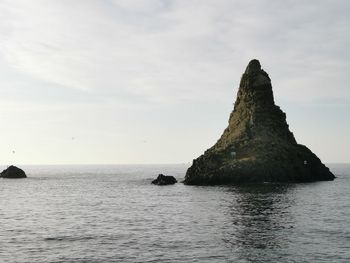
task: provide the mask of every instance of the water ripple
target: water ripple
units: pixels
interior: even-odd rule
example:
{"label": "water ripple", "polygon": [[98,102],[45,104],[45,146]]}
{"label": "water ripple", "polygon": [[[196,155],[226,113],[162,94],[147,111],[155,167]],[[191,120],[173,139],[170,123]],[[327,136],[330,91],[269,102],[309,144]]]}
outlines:
{"label": "water ripple", "polygon": [[26,180],[1,180],[0,185],[0,254],[1,262],[148,262],[348,262],[350,257],[349,247],[350,235],[350,200],[348,196],[350,189],[350,165],[341,167],[342,176],[333,182],[291,185],[267,184],[255,186],[231,187],[198,187],[179,184],[169,187],[158,187],[150,184],[150,180],[159,173],[173,174],[181,181],[187,166],[137,166],[25,167],[31,177]]}

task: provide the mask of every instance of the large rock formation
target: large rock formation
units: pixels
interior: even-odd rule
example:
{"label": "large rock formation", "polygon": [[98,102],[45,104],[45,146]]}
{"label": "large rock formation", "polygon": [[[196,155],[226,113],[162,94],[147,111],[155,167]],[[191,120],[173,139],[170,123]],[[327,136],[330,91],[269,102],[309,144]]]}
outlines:
{"label": "large rock formation", "polygon": [[27,177],[24,171],[21,169],[15,166],[10,165],[7,169],[3,170],[0,174],[0,177],[14,179],[21,178],[25,178]]}
{"label": "large rock formation", "polygon": [[201,156],[194,160],[192,165],[187,171],[184,183],[196,185],[228,184],[233,183],[260,182],[299,182],[333,180],[335,177],[316,155],[311,152],[306,146],[298,144],[288,126],[285,113],[274,103],[271,81],[267,73],[262,69],[258,60],[251,60],[242,76],[233,112],[230,116],[228,125],[221,137],[214,146],[209,149]]}

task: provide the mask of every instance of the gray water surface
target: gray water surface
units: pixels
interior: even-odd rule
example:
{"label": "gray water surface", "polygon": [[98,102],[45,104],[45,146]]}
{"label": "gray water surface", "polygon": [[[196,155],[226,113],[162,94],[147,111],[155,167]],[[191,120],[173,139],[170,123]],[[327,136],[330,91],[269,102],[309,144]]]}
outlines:
{"label": "gray water surface", "polygon": [[0,179],[0,262],[169,262],[350,262],[350,164],[329,165],[331,169],[338,177],[335,181],[287,185],[269,184],[236,187],[232,186],[203,187],[193,186],[186,186],[180,183],[172,186],[154,186],[149,183],[159,173],[172,174],[181,181],[188,166],[182,165],[152,165],[86,166],[24,166],[29,178],[16,180]]}

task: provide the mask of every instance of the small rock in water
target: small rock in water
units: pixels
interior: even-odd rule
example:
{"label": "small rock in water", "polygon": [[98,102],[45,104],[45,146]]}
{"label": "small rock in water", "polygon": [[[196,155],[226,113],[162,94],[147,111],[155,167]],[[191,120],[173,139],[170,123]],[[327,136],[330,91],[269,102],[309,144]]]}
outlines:
{"label": "small rock in water", "polygon": [[168,176],[161,174],[160,173],[156,179],[152,181],[152,184],[161,185],[169,185],[177,183],[177,180],[172,176]]}
{"label": "small rock in water", "polygon": [[15,179],[16,178],[25,178],[27,177],[24,171],[21,169],[15,166],[10,165],[7,169],[3,170],[0,174],[0,177],[7,178]]}

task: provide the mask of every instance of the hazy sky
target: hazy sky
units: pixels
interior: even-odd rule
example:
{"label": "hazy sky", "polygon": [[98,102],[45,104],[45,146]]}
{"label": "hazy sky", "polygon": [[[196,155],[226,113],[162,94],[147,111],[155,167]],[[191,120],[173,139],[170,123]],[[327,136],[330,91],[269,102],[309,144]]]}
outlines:
{"label": "hazy sky", "polygon": [[291,1],[269,0],[263,1],[201,0],[0,0],[0,7],[0,146],[0,163],[5,164],[136,163],[176,163],[189,162],[215,143],[225,128],[235,99],[240,78],[249,60],[257,57],[272,79],[276,103],[287,113],[287,120],[299,143],[305,144],[325,162],[350,162],[350,91],[348,78],[350,74],[350,1],[344,0]]}

